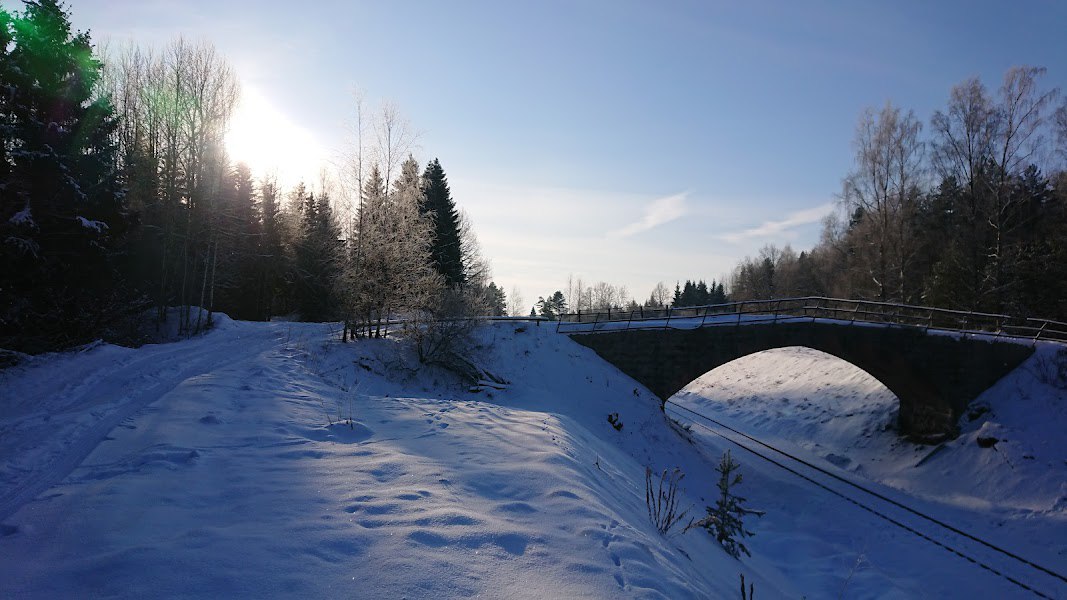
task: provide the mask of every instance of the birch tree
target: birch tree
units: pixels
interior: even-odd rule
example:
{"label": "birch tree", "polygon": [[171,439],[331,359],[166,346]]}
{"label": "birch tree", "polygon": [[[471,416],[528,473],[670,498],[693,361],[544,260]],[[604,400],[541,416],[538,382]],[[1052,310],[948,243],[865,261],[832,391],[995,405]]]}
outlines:
{"label": "birch tree", "polygon": [[921,124],[911,111],[904,115],[899,108],[888,103],[878,114],[868,108],[861,118],[856,131],[854,169],[845,179],[842,196],[851,213],[858,215],[856,226],[868,240],[862,252],[865,256],[862,267],[875,287],[877,297],[883,301],[890,299],[906,300],[910,264],[917,247],[914,233],[913,222],[917,209],[922,172],[923,143],[919,139]]}

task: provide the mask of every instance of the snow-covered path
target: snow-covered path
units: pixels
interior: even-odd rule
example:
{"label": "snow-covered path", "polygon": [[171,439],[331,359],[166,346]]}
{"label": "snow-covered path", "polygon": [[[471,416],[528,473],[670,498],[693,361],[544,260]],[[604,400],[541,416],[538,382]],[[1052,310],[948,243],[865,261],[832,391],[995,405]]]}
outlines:
{"label": "snow-covered path", "polygon": [[152,345],[135,350],[112,346],[95,347],[87,351],[91,356],[62,356],[45,371],[16,387],[5,386],[4,401],[0,403],[0,465],[0,522],[17,508],[69,474],[115,427],[189,378],[232,362],[256,356],[259,351],[278,343],[283,332],[280,325],[252,328],[233,323],[223,317],[223,326],[212,335],[177,344]]}
{"label": "snow-covered path", "polygon": [[[58,597],[71,595],[112,596],[521,597],[700,597],[734,582],[712,583],[651,531],[629,475],[609,474],[609,465],[630,462],[617,448],[603,447],[598,457],[586,452],[602,444],[564,416],[455,397],[396,397],[401,389],[382,376],[391,366],[364,351],[374,343],[342,347],[326,341],[326,327],[298,326],[304,339],[287,341],[286,325],[238,325],[198,340],[153,349],[81,387],[59,391],[73,411],[94,404],[88,397],[125,391],[109,412],[78,431],[77,442],[51,453],[42,477],[25,479],[22,494],[48,488],[5,519],[0,554],[26,558],[0,561],[0,596]],[[345,391],[352,371],[365,375],[358,394]],[[336,422],[353,412],[353,425]],[[394,343],[377,344],[390,352]]]}

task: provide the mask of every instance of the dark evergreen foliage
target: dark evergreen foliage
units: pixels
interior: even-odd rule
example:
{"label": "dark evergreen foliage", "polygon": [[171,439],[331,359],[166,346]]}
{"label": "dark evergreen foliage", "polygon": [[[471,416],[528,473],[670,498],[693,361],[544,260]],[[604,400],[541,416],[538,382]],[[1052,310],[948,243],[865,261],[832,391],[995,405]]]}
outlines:
{"label": "dark evergreen foliage", "polygon": [[490,282],[486,288],[485,294],[486,296],[486,305],[488,309],[489,316],[507,316],[507,302],[506,295],[503,289],[496,286],[495,282]]}
{"label": "dark evergreen foliage", "polygon": [[35,351],[84,342],[102,334],[127,301],[117,271],[128,223],[113,137],[116,125],[110,101],[93,93],[102,65],[94,58],[88,33],[72,33],[68,15],[56,0],[27,1],[23,14],[12,14],[0,7],[0,214],[0,346]]}
{"label": "dark evergreen foliage", "polygon": [[426,166],[423,176],[424,196],[420,209],[421,213],[430,215],[434,223],[434,232],[431,248],[431,253],[435,270],[443,276],[447,286],[463,285],[466,281],[459,225],[459,216],[448,185],[446,176],[439,160],[436,158]]}
{"label": "dark evergreen foliage", "polygon": [[733,488],[742,483],[742,476],[737,470],[740,465],[732,457],[728,449],[716,469],[720,476],[717,485],[719,496],[714,506],[707,506],[707,515],[699,524],[709,531],[732,557],[739,558],[741,553],[751,556],[749,551],[741,540],[745,537],[752,536],[752,532],[745,529],[743,520],[746,515],[751,514],[762,516],[763,512],[747,509],[743,505],[746,499],[735,494]]}
{"label": "dark evergreen foliage", "polygon": [[[565,298],[562,292],[557,290],[547,299],[540,296],[536,305],[538,315],[544,317],[551,319],[556,319],[560,315],[566,313],[567,305]],[[534,317],[534,312],[530,314]]]}
{"label": "dark evergreen foliage", "polygon": [[301,231],[295,247],[294,284],[295,307],[305,321],[324,321],[334,317],[337,310],[335,299],[336,282],[339,275],[343,244],[340,238],[340,232],[332,213],[327,194],[321,194],[316,198],[315,194],[305,192],[302,183],[292,197],[301,200]]}
{"label": "dark evergreen foliage", "polygon": [[676,308],[684,307],[703,306],[726,303],[727,299],[724,285],[714,280],[709,284],[702,280],[694,282],[687,279],[684,286],[676,285],[672,305]]}
{"label": "dark evergreen foliage", "polygon": [[284,249],[281,225],[279,219],[280,210],[277,184],[272,178],[260,183],[260,197],[261,235],[258,250],[258,282],[255,288],[257,319],[268,320],[282,308],[280,301],[284,296],[284,275],[287,271],[288,257]]}

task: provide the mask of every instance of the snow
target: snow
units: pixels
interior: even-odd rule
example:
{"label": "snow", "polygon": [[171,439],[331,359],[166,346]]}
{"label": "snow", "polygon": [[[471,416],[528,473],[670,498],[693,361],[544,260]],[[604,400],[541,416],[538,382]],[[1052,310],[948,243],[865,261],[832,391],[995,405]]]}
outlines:
{"label": "snow", "polygon": [[[1063,433],[1067,420],[1067,390],[1042,383],[1037,370],[1064,348],[1058,344],[1040,343],[1034,356],[979,397],[961,423],[961,436],[937,447],[908,444],[896,437],[897,398],[871,375],[837,358],[809,348],[783,348],[750,355],[709,372],[680,392],[674,400],[690,408],[927,513],[1063,574],[1067,569],[1067,447]],[[1037,576],[1045,593],[1067,594],[1062,582]],[[996,448],[982,449],[976,442],[978,437],[997,437]],[[882,568],[899,560],[887,555],[869,568]],[[863,560],[873,563],[869,549]],[[870,548],[870,540],[864,539],[860,545]]]}
{"label": "snow", "polygon": [[[223,325],[198,338],[132,350],[103,344],[82,351],[35,358],[0,374],[0,597],[302,597],[699,598],[736,597],[741,572],[760,598],[877,597],[1025,597],[1022,590],[692,426],[691,434],[670,423],[649,392],[549,325],[492,322],[478,329],[480,347],[471,357],[493,376],[492,385],[470,387],[447,372],[420,367],[403,345],[390,339],[341,344],[332,325],[220,321]],[[982,398],[991,410],[965,426],[964,435],[915,469],[920,452],[895,440],[891,430],[895,399],[868,377],[806,350],[786,349],[745,358],[704,376],[676,399],[773,439],[826,465],[968,526],[981,522],[983,532],[1003,532],[1017,550],[1063,572],[1067,562],[1063,450],[1064,396],[1020,368]],[[662,535],[650,524],[644,499],[644,470],[683,469],[683,504],[698,518],[714,496],[714,464],[731,447],[746,479],[737,491],[768,515],[750,522],[752,558],[735,561],[701,530]],[[1001,438],[994,449],[980,449],[973,440],[980,432]],[[960,483],[980,473],[985,477],[973,486]],[[618,412],[621,432],[606,420]],[[1065,595],[1042,580],[1046,594]]]}
{"label": "snow", "polygon": [[102,232],[108,228],[107,224],[101,221],[87,219],[81,216],[77,216],[75,217],[83,228],[90,229],[98,232]]}
{"label": "snow", "polygon": [[21,210],[16,213],[9,219],[9,223],[18,226],[36,227],[29,204],[28,204]]}

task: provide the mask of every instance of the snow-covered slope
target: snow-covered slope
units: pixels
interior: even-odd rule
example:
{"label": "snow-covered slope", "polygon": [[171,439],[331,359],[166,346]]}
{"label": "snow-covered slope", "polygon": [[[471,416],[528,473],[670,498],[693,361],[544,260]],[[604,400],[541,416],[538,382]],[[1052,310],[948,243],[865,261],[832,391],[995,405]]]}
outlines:
{"label": "snow-covered slope", "polygon": [[[195,340],[134,350],[100,346],[79,354],[48,357],[0,374],[0,477],[0,597],[457,597],[736,598],[741,572],[760,598],[877,597],[1013,597],[1019,590],[939,549],[822,493],[793,476],[734,450],[746,479],[737,491],[769,514],[752,522],[751,558],[731,559],[702,529],[662,536],[650,523],[645,505],[644,472],[679,467],[686,473],[682,503],[697,517],[714,496],[714,466],[729,443],[698,432],[684,434],[670,424],[652,395],[587,350],[547,327],[509,322],[482,328],[479,363],[511,383],[505,390],[472,393],[446,372],[419,368],[402,345],[390,340],[341,344],[327,325],[236,323]],[[867,383],[832,369],[813,382],[854,405],[852,418],[819,422],[838,408],[774,408],[785,415],[825,412],[816,422],[799,416],[775,429],[771,411],[733,407],[726,416],[787,437],[816,436],[821,446],[797,446],[853,470],[888,474],[869,465],[892,437],[880,428],[892,418],[892,402]],[[730,379],[711,374],[715,392],[693,393],[686,400],[709,411]],[[606,419],[616,412],[624,426],[617,432]],[[902,493],[921,493],[920,480]]]}

